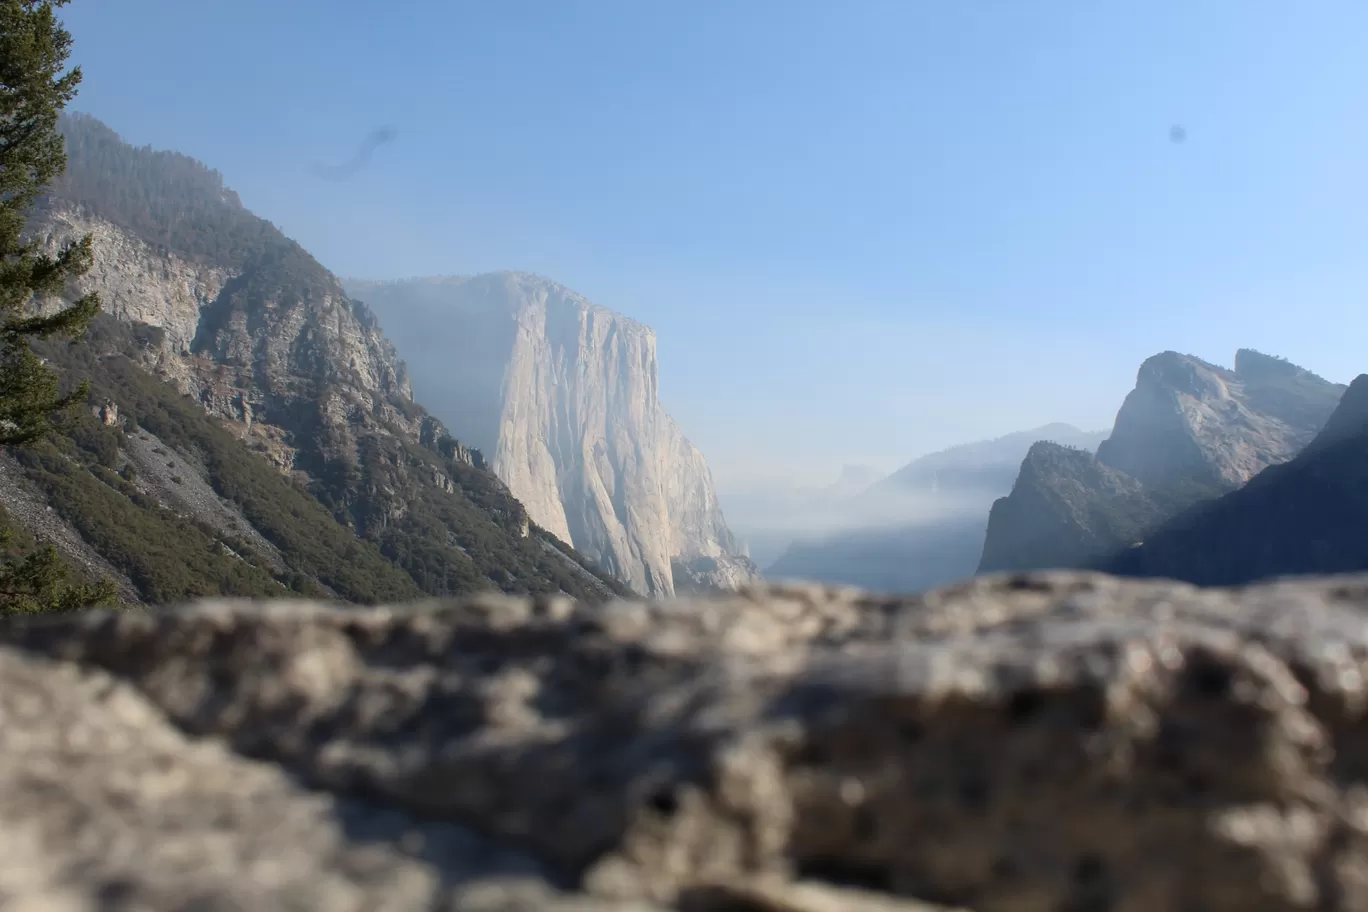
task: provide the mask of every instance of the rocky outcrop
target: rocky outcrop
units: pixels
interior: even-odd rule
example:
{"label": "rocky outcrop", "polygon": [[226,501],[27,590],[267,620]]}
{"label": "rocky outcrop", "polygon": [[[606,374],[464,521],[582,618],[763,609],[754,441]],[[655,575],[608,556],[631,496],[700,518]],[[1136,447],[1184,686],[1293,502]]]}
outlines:
{"label": "rocky outcrop", "polygon": [[1146,360],[1140,368],[1135,389],[1124,400],[1110,436],[1098,446],[1096,456],[1037,453],[1035,462],[1028,457],[1010,494],[993,504],[979,567],[979,572],[1092,566],[1120,548],[1136,544],[1161,523],[1241,485],[1268,466],[1286,462],[1307,446],[1328,420],[1345,388],[1280,359],[1242,348],[1231,371],[1190,356],[1167,351]]}
{"label": "rocky outcrop", "polygon": [[1241,488],[1170,519],[1145,536],[1143,542],[1100,565],[1124,575],[1174,578],[1205,585],[1237,585],[1272,577],[1308,574],[1350,573],[1368,570],[1368,374],[1354,380],[1320,435],[1290,462],[1268,467]]}
{"label": "rocky outcrop", "polygon": [[758,912],[967,909],[983,912],[1055,912],[1062,909],[1351,912],[1368,906],[1368,755],[1361,749],[1368,676],[1368,577],[1223,591],[1078,574],[989,578],[916,597],[892,599],[815,588],[755,590],[745,596],[600,606],[492,597],[399,609],[337,609],[309,603],[206,603],[177,610],[14,620],[0,626],[0,888],[16,909],[183,908],[458,910],[754,910]]}
{"label": "rocky outcrop", "polygon": [[1287,461],[1308,444],[1328,419],[1344,389],[1290,363],[1246,349],[1237,352],[1233,371],[1172,351],[1153,356],[1141,364],[1135,389],[1127,396],[1118,413],[1113,432],[1098,448],[1098,459],[1148,485],[1165,484],[1179,478],[1228,488],[1241,485],[1267,466]]}
{"label": "rocky outcrop", "polygon": [[53,199],[32,222],[31,233],[46,253],[55,253],[64,243],[90,234],[94,239],[94,263],[90,272],[73,283],[76,295],[98,290],[104,311],[119,319],[160,329],[153,352],[145,357],[146,365],[193,397],[210,413],[231,423],[238,433],[284,468],[294,468],[300,442],[281,446],[282,441],[300,434],[301,420],[329,440],[327,459],[356,450],[357,424],[394,425],[416,439],[420,428],[402,406],[413,398],[404,367],[373,316],[345,297],[338,282],[319,269],[310,277],[315,287],[303,293],[227,267],[200,264],[156,246],[69,200]]}
{"label": "rocky outcrop", "polygon": [[376,310],[405,354],[421,395],[458,434],[491,455],[491,466],[537,522],[641,592],[670,595],[681,582],[706,589],[735,587],[757,579],[756,568],[726,526],[705,460],[659,403],[655,337],[650,329],[548,280],[516,272],[473,277],[348,283],[348,291]]}

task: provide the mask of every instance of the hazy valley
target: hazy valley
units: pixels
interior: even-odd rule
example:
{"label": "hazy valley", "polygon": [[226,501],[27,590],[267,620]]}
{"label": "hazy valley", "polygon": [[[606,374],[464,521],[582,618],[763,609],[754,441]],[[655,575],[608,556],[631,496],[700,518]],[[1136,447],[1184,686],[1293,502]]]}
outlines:
{"label": "hazy valley", "polygon": [[[99,291],[105,311],[86,346],[43,343],[45,357],[68,376],[92,378],[90,415],[67,420],[51,443],[6,462],[3,504],[21,532],[52,541],[87,577],[110,577],[127,601],[159,602],[203,594],[301,593],[368,601],[493,589],[592,596],[725,591],[772,579],[800,579],[910,593],[986,572],[1095,567],[1189,579],[1248,579],[1356,562],[1348,557],[1309,558],[1271,545],[1245,572],[1207,570],[1200,554],[1225,547],[1191,538],[1245,503],[1267,503],[1273,477],[1300,478],[1302,464],[1339,465],[1306,451],[1330,421],[1342,453],[1359,432],[1345,388],[1275,357],[1241,349],[1230,369],[1167,351],[1145,361],[1109,432],[1089,432],[1058,423],[920,456],[887,476],[853,463],[831,485],[805,487],[780,482],[719,492],[705,458],[659,401],[655,334],[546,278],[517,273],[384,281],[339,280],[275,228],[245,210],[215,172],[179,154],[132,148],[91,117],[66,119],[69,170],[31,218],[29,233],[49,252],[86,233],[94,238],[94,266],[69,292]],[[1163,557],[1184,534],[1186,559]],[[1332,541],[1316,546],[1316,554],[1340,555]]]}

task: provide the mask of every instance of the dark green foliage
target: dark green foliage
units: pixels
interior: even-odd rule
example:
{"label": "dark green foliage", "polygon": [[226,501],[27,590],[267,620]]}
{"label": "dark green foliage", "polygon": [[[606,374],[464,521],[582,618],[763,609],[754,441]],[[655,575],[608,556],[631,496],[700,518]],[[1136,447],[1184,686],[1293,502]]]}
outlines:
{"label": "dark green foliage", "polygon": [[[53,438],[15,453],[27,476],[43,492],[54,509],[106,559],[129,577],[147,601],[164,604],[196,596],[218,595],[253,596],[286,594],[286,588],[274,580],[267,568],[227,553],[213,529],[167,510],[99,462],[99,454],[81,448],[75,438],[93,439],[75,430],[68,436],[63,420]],[[87,417],[74,422],[94,423]]]}
{"label": "dark green foliage", "polygon": [[[97,318],[84,345],[45,343],[40,351],[64,371],[91,377],[93,398],[117,401],[123,417],[198,462],[216,493],[239,508],[247,521],[281,552],[290,573],[274,575],[276,582],[303,592],[301,579],[317,579],[348,601],[371,603],[464,593],[493,588],[511,592],[564,592],[592,599],[630,592],[619,583],[601,581],[568,546],[561,549],[587,572],[577,572],[565,559],[545,549],[545,533],[528,527],[524,510],[492,475],[437,452],[440,440],[430,449],[373,438],[362,440],[358,465],[342,459],[313,484],[324,501],[289,480],[186,397],[139,367],[128,355],[138,352],[137,329],[104,316]],[[129,482],[115,464],[121,432],[87,419],[62,428],[68,439],[78,441],[84,462],[107,469],[110,480]],[[452,482],[450,493],[426,481],[435,470]],[[155,451],[169,463],[182,464],[170,451],[158,446]],[[171,587],[163,585],[149,599],[158,601]]]}
{"label": "dark green foliage", "polygon": [[[567,593],[594,600],[608,594],[627,595],[630,591],[614,581],[588,578],[544,547],[540,535],[534,535],[524,509],[490,473],[437,452],[440,441],[432,449],[372,439],[363,443],[355,490],[360,492],[351,505],[361,535],[379,544],[383,553],[410,574],[428,594],[447,595],[493,588],[512,593]],[[437,472],[451,481],[452,492],[422,481]]]}
{"label": "dark green foliage", "polygon": [[128,326],[102,317],[93,326],[88,346],[50,345],[44,349],[54,363],[90,376],[96,395],[116,400],[123,414],[170,445],[200,460],[216,493],[240,508],[247,520],[280,550],[291,571],[320,581],[348,601],[368,603],[416,598],[421,592],[408,577],[383,558],[375,547],[359,541],[346,528],[340,527],[316,499],[293,484],[201,410],[195,403],[134,364],[124,353],[137,345]]}
{"label": "dark green foliage", "polygon": [[1190,479],[1176,479],[1164,485],[1145,486],[1086,451],[1050,443],[1037,443],[1030,450],[1010,495],[995,502],[991,509],[978,572],[1027,571],[1041,569],[1087,568],[1138,541],[1163,522],[1192,505],[1223,494],[1222,488]]}
{"label": "dark green foliage", "polygon": [[90,237],[66,246],[54,257],[40,254],[36,245],[21,238],[30,209],[42,191],[63,172],[66,162],[62,137],[57,128],[59,113],[75,95],[81,76],[79,69],[63,72],[72,42],[55,12],[67,0],[0,0],[0,444],[22,444],[36,439],[48,430],[51,415],[85,399],[83,389],[61,397],[56,379],[30,351],[29,340],[57,335],[79,336],[99,307],[98,297],[90,294],[54,312],[35,314],[30,302],[51,300],[63,290],[69,278],[85,273],[93,257]]}
{"label": "dark green foliage", "polygon": [[[202,315],[199,336],[206,341],[236,312],[254,313],[269,300],[288,305],[337,288],[332,275],[296,242],[285,236],[276,226],[243,207],[236,193],[224,186],[222,174],[181,153],[131,147],[99,120],[79,113],[63,117],[60,124],[71,166],[53,185],[51,196],[76,205],[138,236],[159,251],[225,269],[235,275]],[[374,320],[361,304],[353,304],[365,322]],[[149,337],[163,333],[159,328],[145,327],[139,331]]]}
{"label": "dark green foliage", "polygon": [[274,225],[243,208],[236,193],[224,186],[222,174],[183,154],[129,146],[112,130],[93,117],[77,113],[62,119],[61,126],[72,167],[53,185],[53,195],[72,202],[138,236],[154,246],[188,260],[220,266],[235,272],[246,272],[249,265],[274,264],[279,270],[300,267],[313,278],[326,279],[326,272],[299,245],[285,237]]}
{"label": "dark green foliage", "polygon": [[[57,128],[60,112],[74,97],[82,77],[77,67],[63,73],[72,42],[55,13],[68,0],[0,0],[0,444],[16,446],[35,442],[51,429],[53,416],[86,399],[83,386],[61,395],[57,377],[32,353],[30,341],[55,336],[80,337],[99,308],[98,296],[91,294],[56,309],[45,306],[63,291],[68,281],[90,269],[92,249],[90,237],[65,245],[54,257],[40,253],[37,245],[22,238],[31,207],[50,183],[62,173],[66,163],[63,139]],[[69,610],[113,601],[115,590],[109,582],[90,585],[77,579],[52,547],[34,547],[6,558],[0,566],[0,613],[25,613]],[[0,530],[0,544],[9,553],[16,531]]]}
{"label": "dark green foliage", "polygon": [[[540,536],[528,534],[524,509],[492,475],[465,462],[465,449],[433,429],[431,446],[418,446],[387,426],[381,408],[343,429],[321,415],[320,404],[361,384],[354,368],[334,357],[306,330],[290,355],[290,377],[260,375],[252,381],[265,391],[257,420],[285,429],[297,449],[294,468],[309,476],[307,491],[294,485],[191,403],[149,376],[126,355],[158,345],[157,330],[99,322],[94,334],[101,334],[100,359],[62,356],[72,374],[91,373],[97,394],[115,399],[122,412],[175,448],[199,461],[216,493],[237,506],[257,530],[280,549],[291,569],[322,581],[347,600],[369,602],[497,588],[512,592],[565,592],[594,599],[623,589],[547,550]],[[75,116],[62,121],[72,161],[66,177],[54,187],[53,200],[74,203],[172,254],[224,268],[235,276],[202,311],[193,350],[219,360],[218,331],[243,316],[250,325],[326,294],[341,295],[335,279],[297,244],[244,208],[217,174],[187,156],[131,147],[93,118]],[[410,422],[425,419],[423,408],[401,396],[391,396],[388,403]],[[375,319],[361,302],[348,302],[361,324],[374,327]],[[451,480],[449,491],[438,486],[440,477]]]}
{"label": "dark green foliage", "polygon": [[116,604],[117,592],[112,582],[106,580],[92,585],[75,574],[51,546],[40,546],[29,533],[13,524],[6,511],[0,506],[0,615],[29,614],[76,610],[92,606]]}

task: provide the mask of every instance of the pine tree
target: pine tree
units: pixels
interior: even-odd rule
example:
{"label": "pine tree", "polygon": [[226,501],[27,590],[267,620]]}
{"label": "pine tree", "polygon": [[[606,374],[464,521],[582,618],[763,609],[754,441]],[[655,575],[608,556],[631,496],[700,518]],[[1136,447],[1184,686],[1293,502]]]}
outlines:
{"label": "pine tree", "polygon": [[31,442],[49,431],[53,414],[85,400],[88,390],[84,385],[63,397],[56,377],[30,349],[29,340],[57,335],[81,337],[99,308],[98,296],[93,293],[55,311],[32,306],[58,297],[69,279],[87,272],[92,262],[92,238],[67,243],[54,257],[41,254],[37,242],[23,238],[27,215],[40,194],[66,167],[64,141],[58,129],[58,114],[75,95],[82,76],[78,67],[62,73],[72,41],[55,12],[69,0],[0,0],[0,444],[14,445]]}
{"label": "pine tree", "polygon": [[[54,257],[41,253],[37,243],[23,238],[27,216],[43,190],[66,169],[65,145],[58,129],[58,115],[74,97],[82,76],[78,67],[63,72],[72,41],[55,12],[69,0],[0,0],[0,446],[32,443],[51,429],[53,416],[86,399],[87,384],[63,396],[56,376],[31,350],[30,340],[62,334],[75,339],[83,335],[100,306],[94,293],[65,306],[39,307],[59,297],[69,279],[83,274],[92,264],[92,238],[67,243]],[[67,583],[72,574],[50,546],[0,564],[0,613],[66,610],[113,600],[113,587],[107,583],[91,586]],[[0,545],[8,544],[12,533],[0,530]]]}
{"label": "pine tree", "polygon": [[[0,565],[0,615],[29,614],[77,610],[88,607],[113,604],[117,598],[117,589],[111,580],[103,580],[93,585],[71,580],[72,571],[51,545],[43,546],[24,556],[9,559]],[[0,530],[0,548],[9,546],[15,537],[13,530]]]}

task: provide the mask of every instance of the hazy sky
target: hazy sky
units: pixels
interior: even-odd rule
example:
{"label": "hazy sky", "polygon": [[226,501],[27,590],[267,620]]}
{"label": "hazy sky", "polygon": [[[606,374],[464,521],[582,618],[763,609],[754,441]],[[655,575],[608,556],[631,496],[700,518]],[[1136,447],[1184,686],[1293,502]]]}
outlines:
{"label": "hazy sky", "polygon": [[[76,107],[102,118],[131,142],[178,149],[219,168],[251,209],[274,221],[342,276],[389,277],[516,268],[547,275],[658,330],[662,396],[728,488],[753,475],[832,479],[846,461],[892,468],[925,451],[1055,421],[1107,427],[1144,356],[1172,347],[1228,365],[1240,345],[1283,355],[1340,382],[1368,369],[1368,4],[1358,0],[1152,0],[1124,3],[1089,0],[691,0],[687,4],[624,0],[386,0],[75,0],[65,11],[87,79]],[[321,180],[312,166],[346,161],[371,130],[390,125],[399,135],[347,182]]]}

